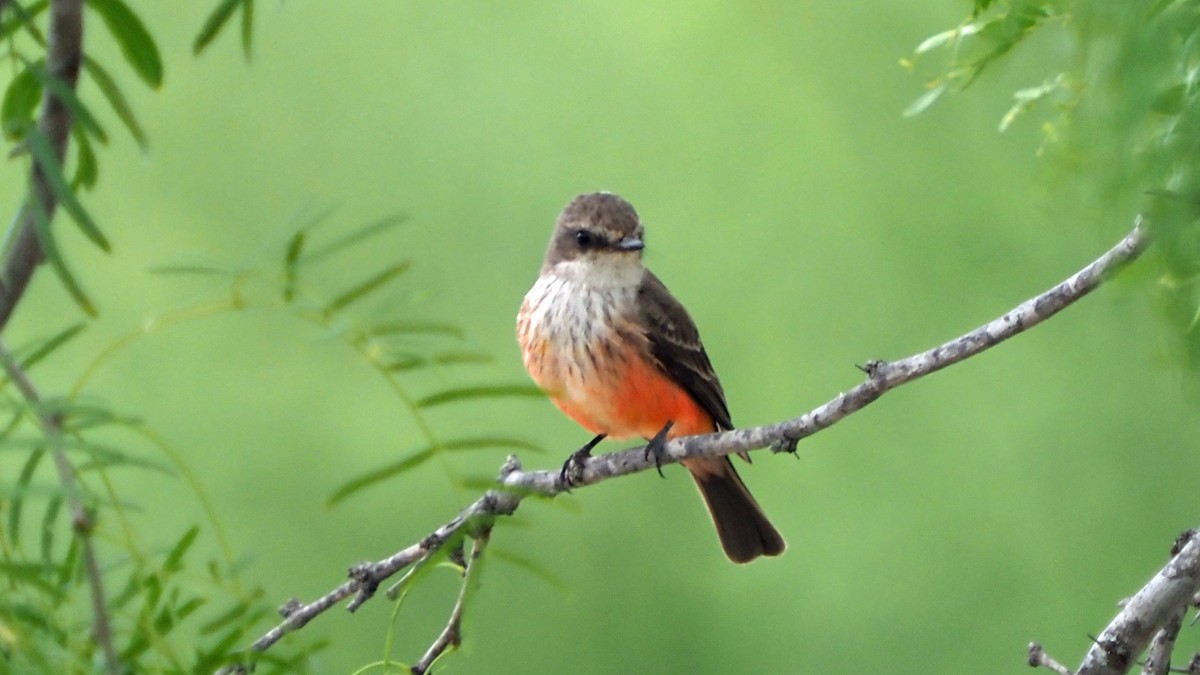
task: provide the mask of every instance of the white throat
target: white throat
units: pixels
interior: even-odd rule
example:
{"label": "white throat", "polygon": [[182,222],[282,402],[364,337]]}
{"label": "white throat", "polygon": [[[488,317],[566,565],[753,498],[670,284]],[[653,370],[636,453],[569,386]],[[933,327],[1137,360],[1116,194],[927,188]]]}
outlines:
{"label": "white throat", "polygon": [[589,254],[573,260],[558,262],[551,270],[553,274],[575,286],[589,287],[599,290],[633,289],[641,284],[645,270],[640,258],[634,255],[614,254],[599,255]]}

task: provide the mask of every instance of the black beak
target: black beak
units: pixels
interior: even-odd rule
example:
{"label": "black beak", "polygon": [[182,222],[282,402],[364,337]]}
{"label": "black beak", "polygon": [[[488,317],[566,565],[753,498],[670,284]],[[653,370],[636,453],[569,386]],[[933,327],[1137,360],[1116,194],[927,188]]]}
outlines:
{"label": "black beak", "polygon": [[615,249],[622,251],[639,251],[645,248],[643,240],[637,237],[628,236],[620,239],[615,245]]}

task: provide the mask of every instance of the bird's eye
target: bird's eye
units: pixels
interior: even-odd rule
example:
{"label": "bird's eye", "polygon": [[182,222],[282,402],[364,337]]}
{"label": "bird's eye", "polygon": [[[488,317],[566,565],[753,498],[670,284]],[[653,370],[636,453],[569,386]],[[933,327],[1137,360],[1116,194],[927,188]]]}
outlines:
{"label": "bird's eye", "polygon": [[575,232],[574,237],[576,242],[580,247],[585,248],[589,247],[595,242],[595,238],[592,233],[586,230],[579,230]]}

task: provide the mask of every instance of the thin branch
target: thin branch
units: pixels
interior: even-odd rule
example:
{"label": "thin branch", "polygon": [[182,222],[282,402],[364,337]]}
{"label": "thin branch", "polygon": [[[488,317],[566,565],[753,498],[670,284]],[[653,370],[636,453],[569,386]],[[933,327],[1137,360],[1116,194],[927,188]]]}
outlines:
{"label": "thin branch", "polygon": [[1191,531],[1170,560],[1139,592],[1126,602],[1123,608],[1094,642],[1078,670],[1078,675],[1117,675],[1125,673],[1133,666],[1137,656],[1145,650],[1156,633],[1189,606],[1200,585],[1200,537]]}
{"label": "thin branch", "polygon": [[[55,194],[39,163],[34,160],[30,178],[30,196],[17,214],[11,226],[12,244],[7,248],[0,272],[0,332],[7,325],[35,270],[44,258],[36,227],[37,220],[43,214],[47,221],[51,220],[58,204]],[[50,4],[46,64],[47,72],[71,88],[75,88],[82,59],[83,0],[53,0]],[[48,87],[44,87],[38,130],[48,141],[60,164],[64,161],[72,123],[72,110]]]}
{"label": "thin branch", "polygon": [[[895,362],[873,361],[863,367],[867,380],[808,413],[781,423],[711,434],[677,438],[667,443],[659,460],[665,465],[688,458],[722,456],[765,448],[793,452],[798,441],[828,427],[881,397],[887,391],[980,353],[1040,323],[1088,294],[1114,273],[1137,258],[1149,244],[1149,235],[1139,216],[1132,231],[1109,251],[1058,285],[1020,305],[1000,317],[940,346]],[[264,652],[290,632],[301,627],[345,598],[355,596],[346,607],[352,612],[373,596],[380,583],[404,568],[427,557],[452,540],[457,540],[499,516],[512,514],[524,497],[533,494],[551,497],[567,490],[557,470],[523,471],[515,456],[509,456],[499,474],[499,488],[488,492],[426,538],[378,562],[358,565],[350,570],[350,580],[309,604],[292,603],[285,609],[285,620],[251,644],[250,651]],[[656,468],[656,460],[639,447],[590,457],[582,467],[581,476],[569,486],[575,489],[616,477]],[[221,672],[239,672],[239,665]]]}
{"label": "thin branch", "polygon": [[47,441],[61,483],[64,489],[72,523],[73,532],[80,542],[85,572],[89,584],[93,614],[93,630],[94,636],[104,655],[106,670],[111,675],[120,675],[123,671],[120,660],[114,647],[102,576],[91,535],[95,522],[84,505],[74,469],[64,449],[60,415],[48,412],[39,393],[24,371],[8,350],[4,342],[0,339],[0,364],[30,407]]}
{"label": "thin branch", "polygon": [[1188,608],[1188,603],[1179,607],[1152,639],[1142,671],[1142,675],[1167,675],[1171,670],[1171,661],[1178,634],[1182,627],[1182,623]]}
{"label": "thin branch", "polygon": [[1073,675],[1068,668],[1051,657],[1047,654],[1039,643],[1034,642],[1029,644],[1028,651],[1028,664],[1032,667],[1044,667],[1060,675]]}
{"label": "thin branch", "polygon": [[474,573],[477,562],[487,545],[490,535],[490,527],[473,538],[472,554],[464,570],[461,588],[446,626],[418,663],[411,667],[411,675],[426,675],[436,660],[449,650],[458,647],[461,643],[461,623],[466,600],[472,583],[474,583]]}

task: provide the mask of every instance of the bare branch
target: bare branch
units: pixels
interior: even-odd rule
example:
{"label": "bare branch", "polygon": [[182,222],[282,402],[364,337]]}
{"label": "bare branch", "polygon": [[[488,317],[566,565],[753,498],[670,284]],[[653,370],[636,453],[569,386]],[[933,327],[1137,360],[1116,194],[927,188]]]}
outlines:
{"label": "bare branch", "polygon": [[1200,538],[1191,530],[1166,566],[1129,600],[1095,641],[1078,670],[1078,675],[1115,675],[1126,673],[1134,664],[1136,657],[1147,648],[1155,634],[1188,607],[1200,586]]}
{"label": "bare branch", "polygon": [[1060,675],[1073,675],[1069,669],[1064,665],[1058,662],[1047,654],[1039,643],[1034,642],[1029,644],[1028,651],[1028,664],[1033,667],[1044,667]]}
{"label": "bare branch", "polygon": [[[1109,251],[1058,285],[1020,305],[1000,317],[940,346],[895,362],[873,361],[862,368],[869,374],[866,381],[802,416],[776,424],[680,438],[668,442],[659,460],[665,464],[699,456],[721,456],[765,448],[793,452],[798,441],[828,427],[874,401],[889,390],[973,356],[1040,323],[1088,294],[1114,273],[1137,258],[1149,244],[1149,235],[1139,216],[1133,230]],[[523,471],[515,456],[510,456],[501,470],[499,484],[425,539],[377,562],[360,564],[350,570],[351,579],[309,604],[290,604],[284,621],[259,638],[249,649],[261,652],[345,598],[355,596],[347,608],[353,611],[374,594],[382,580],[434,553],[449,541],[460,541],[465,535],[477,536],[480,527],[488,527],[495,517],[513,513],[525,495],[553,496],[567,490],[558,470]],[[624,475],[656,468],[656,462],[641,447],[590,457],[570,487],[577,488]],[[234,666],[222,672],[238,672],[240,666]]]}
{"label": "bare branch", "polygon": [[486,529],[479,535],[474,538],[471,557],[464,570],[461,588],[446,626],[422,658],[411,669],[412,675],[425,675],[437,659],[450,649],[458,647],[461,642],[461,625],[465,602],[473,580],[476,564],[485,549],[490,537],[490,529]]}
{"label": "bare branch", "polygon": [[1171,670],[1171,660],[1177,637],[1189,605],[1180,606],[1153,638],[1142,671],[1142,675],[1167,675]]}
{"label": "bare branch", "polygon": [[[40,165],[35,161],[31,172],[29,197],[16,216],[6,237],[5,256],[0,273],[0,332],[7,325],[36,268],[43,260],[43,253],[34,224],[42,213],[48,221],[54,216],[57,199]],[[50,3],[46,66],[49,74],[74,89],[82,60],[83,0],[54,0]],[[41,112],[37,129],[49,142],[58,162],[63,163],[72,124],[72,110],[48,87],[44,87]]]}
{"label": "bare branch", "polygon": [[0,364],[30,407],[47,440],[60,481],[63,486],[72,522],[72,530],[80,542],[85,572],[90,587],[93,615],[93,631],[97,644],[102,648],[107,672],[111,675],[120,675],[123,671],[113,643],[102,576],[91,535],[94,523],[83,502],[74,469],[64,449],[60,416],[47,412],[43,404],[43,400],[29,378],[8,350],[5,344],[0,339]]}

